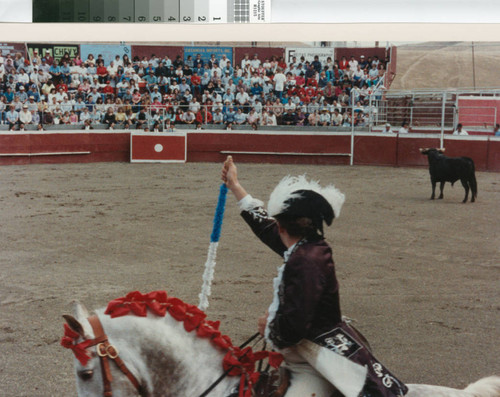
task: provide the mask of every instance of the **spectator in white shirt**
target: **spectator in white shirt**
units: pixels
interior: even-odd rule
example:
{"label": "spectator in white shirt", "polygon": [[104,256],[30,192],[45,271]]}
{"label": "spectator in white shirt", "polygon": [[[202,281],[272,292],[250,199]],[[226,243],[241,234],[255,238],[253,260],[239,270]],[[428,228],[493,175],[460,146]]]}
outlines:
{"label": "spectator in white shirt", "polygon": [[264,125],[271,126],[275,126],[277,125],[277,121],[276,116],[273,112],[274,111],[270,111],[268,112],[264,112],[262,118],[262,124]]}
{"label": "spectator in white shirt", "polygon": [[25,103],[22,110],[19,114],[19,119],[20,123],[26,124],[30,124],[32,121],[32,115],[30,111],[29,112],[28,107]]}
{"label": "spectator in white shirt", "polygon": [[249,58],[249,54],[245,54],[244,57],[241,62],[241,69],[245,69],[247,65],[251,63],[251,60]]}
{"label": "spectator in white shirt", "polygon": [[193,97],[192,101],[189,104],[189,110],[196,114],[200,109],[201,107],[200,103],[197,101],[196,97]]}
{"label": "spectator in white shirt", "polygon": [[468,133],[463,127],[461,123],[460,122],[457,126],[456,130],[453,133],[453,135],[463,135],[461,136],[469,135]]}
{"label": "spectator in white shirt", "polygon": [[257,70],[260,66],[261,62],[258,58],[258,54],[255,54],[253,59],[250,61],[251,67],[252,65],[253,70]]}
{"label": "spectator in white shirt", "polygon": [[282,98],[285,85],[285,83],[287,80],[286,76],[282,73],[282,69],[278,68],[273,80],[274,82],[275,95],[280,99]]}
{"label": "spectator in white shirt", "polygon": [[223,124],[224,122],[224,117],[223,113],[222,113],[220,108],[218,108],[215,111],[214,115],[213,113],[213,123],[216,124]]}
{"label": "spectator in white shirt", "polygon": [[399,130],[398,133],[408,133],[412,130],[411,129],[408,122],[403,122],[402,126]]}
{"label": "spectator in white shirt", "polygon": [[394,132],[391,127],[391,124],[390,123],[386,123],[385,126],[384,130],[381,132],[386,133],[394,133]]}
{"label": "spectator in white shirt", "polygon": [[242,87],[238,93],[237,93],[235,98],[237,102],[241,105],[249,104],[248,103],[250,98],[247,92],[246,92]]}
{"label": "spectator in white shirt", "polygon": [[319,119],[319,125],[323,126],[327,126],[330,125],[331,119],[330,115],[327,109],[323,109],[321,113]]}

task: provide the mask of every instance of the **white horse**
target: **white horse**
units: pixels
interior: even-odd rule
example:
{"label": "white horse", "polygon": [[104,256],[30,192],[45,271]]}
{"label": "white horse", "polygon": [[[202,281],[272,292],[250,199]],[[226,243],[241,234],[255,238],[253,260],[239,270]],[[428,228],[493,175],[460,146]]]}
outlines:
{"label": "white horse", "polygon": [[[194,397],[201,396],[224,372],[222,364],[227,351],[225,347],[215,346],[210,337],[199,337],[196,330],[186,331],[186,322],[175,320],[170,309],[164,316],[155,314],[145,310],[138,316],[121,312],[114,319],[102,310],[95,311],[106,336],[96,335],[98,331],[90,324],[88,311],[81,305],[76,303],[74,316],[65,315],[67,326],[66,336],[62,341],[64,346],[72,349],[79,360],[75,359],[76,381],[78,396],[115,396],[124,397],[133,396]],[[500,397],[500,376],[490,376],[482,379],[461,390],[437,386],[417,384],[407,384],[409,390],[406,397]],[[237,396],[240,382],[240,376],[225,376],[207,396],[211,397]],[[116,355],[123,364],[124,370],[111,361]],[[130,310],[130,303],[124,306],[128,311],[137,313],[143,309]],[[107,391],[105,385],[107,376],[109,385]],[[136,379],[136,386],[131,380]],[[101,355],[108,359],[103,361]]]}

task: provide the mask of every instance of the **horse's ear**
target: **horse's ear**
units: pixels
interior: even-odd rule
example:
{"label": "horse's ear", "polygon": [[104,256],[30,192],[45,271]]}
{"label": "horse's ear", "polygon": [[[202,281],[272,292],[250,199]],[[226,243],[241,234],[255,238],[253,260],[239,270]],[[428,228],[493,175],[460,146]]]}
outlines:
{"label": "horse's ear", "polygon": [[88,318],[89,317],[89,313],[85,306],[79,302],[77,301],[73,301],[72,303],[73,313],[76,318],[80,321],[82,321]]}
{"label": "horse's ear", "polygon": [[83,327],[77,319],[70,315],[63,315],[63,317],[70,328],[74,331],[78,333],[81,337],[85,337],[85,333]]}
{"label": "horse's ear", "polygon": [[63,315],[63,317],[71,328],[85,338],[90,338],[92,334],[92,331],[89,324],[87,320],[89,316],[89,312],[84,305],[77,301],[73,301],[72,306],[73,316],[69,315]]}

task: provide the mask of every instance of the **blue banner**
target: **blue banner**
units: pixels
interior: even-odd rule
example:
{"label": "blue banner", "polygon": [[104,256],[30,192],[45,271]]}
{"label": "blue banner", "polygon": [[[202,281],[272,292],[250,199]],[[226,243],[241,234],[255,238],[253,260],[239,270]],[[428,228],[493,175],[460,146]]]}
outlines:
{"label": "blue banner", "polygon": [[224,54],[233,65],[233,47],[184,47],[184,61],[187,61],[188,56],[192,56],[193,62],[196,58],[197,54],[201,54],[201,59],[205,62],[210,61],[212,54],[213,54],[219,63],[221,59]]}
{"label": "blue banner", "polygon": [[131,59],[131,46],[118,44],[109,44],[111,45],[103,44],[82,44],[80,47],[81,54],[81,58],[84,62],[87,59],[89,54],[93,55],[95,60],[101,54],[105,62],[105,66],[109,65],[110,61],[115,60],[116,55],[119,55],[121,59],[126,53]]}

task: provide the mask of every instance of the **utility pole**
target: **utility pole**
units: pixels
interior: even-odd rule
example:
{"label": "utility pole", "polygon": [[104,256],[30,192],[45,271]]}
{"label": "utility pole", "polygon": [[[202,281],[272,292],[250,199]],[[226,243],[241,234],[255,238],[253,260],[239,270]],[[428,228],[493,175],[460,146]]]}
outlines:
{"label": "utility pole", "polygon": [[473,81],[473,86],[474,90],[476,89],[476,85],[475,70],[475,59],[474,46],[474,42],[472,42],[472,63]]}

